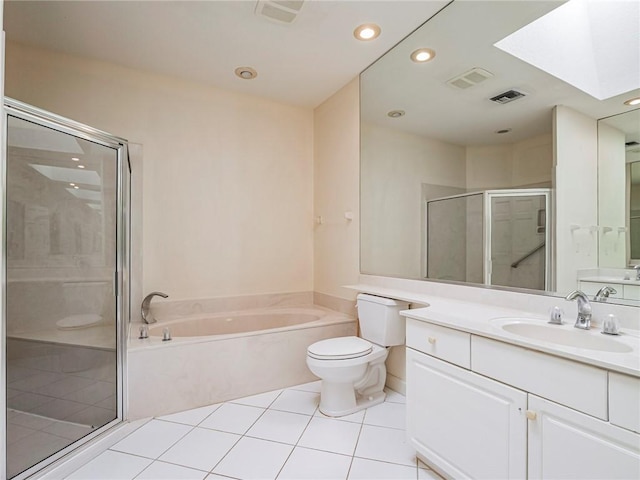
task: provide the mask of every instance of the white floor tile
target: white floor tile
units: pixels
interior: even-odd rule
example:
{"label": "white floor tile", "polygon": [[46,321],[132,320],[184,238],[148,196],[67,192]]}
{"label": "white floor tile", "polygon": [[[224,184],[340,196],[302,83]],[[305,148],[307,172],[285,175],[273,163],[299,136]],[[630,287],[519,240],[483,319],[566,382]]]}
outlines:
{"label": "white floor tile", "polygon": [[386,402],[399,403],[406,403],[406,397],[402,394],[388,388],[384,388],[386,389],[384,390],[386,394],[385,400]]}
{"label": "white floor tile", "polygon": [[299,390],[316,393],[320,393],[321,389],[321,380],[317,380],[317,381],[310,382],[305,384],[299,385],[292,387],[290,387],[290,389]]}
{"label": "white floor tile", "polygon": [[148,459],[113,451],[108,450],[92,460],[69,476],[67,480],[124,480],[133,479],[149,465],[153,462]]}
{"label": "white floor tile", "polygon": [[332,480],[346,479],[352,459],[351,456],[347,456],[299,447],[296,447],[278,476],[278,480],[301,480],[305,479]]}
{"label": "white floor tile", "polygon": [[367,425],[363,425],[356,449],[355,456],[357,457],[383,461],[411,466],[416,465],[415,450],[407,444],[404,431],[390,428]]}
{"label": "white floor tile", "polygon": [[184,467],[158,461],[155,461],[139,475],[135,478],[142,480],[203,480],[208,474],[207,472]]}
{"label": "white floor tile", "polygon": [[40,430],[48,426],[53,423],[53,420],[33,414],[20,412],[13,410],[9,410],[7,414],[7,423],[18,425],[36,430]]}
{"label": "white floor tile", "polygon": [[66,422],[55,422],[43,429],[44,432],[54,435],[72,440],[78,439],[95,430],[90,427]]}
{"label": "white floor tile", "polygon": [[[109,382],[91,380],[91,383],[83,388],[72,392],[67,392],[63,397],[63,398],[91,405],[96,404],[110,397],[112,397],[115,391],[116,387],[113,383]],[[115,402],[110,404],[115,406]]]}
{"label": "white floor tile", "polygon": [[239,435],[202,428],[199,427],[194,429],[174,445],[160,457],[160,460],[201,470],[210,471],[236,443],[240,439]]}
{"label": "white floor tile", "polygon": [[339,417],[332,417],[325,415],[319,410],[317,410],[314,415],[322,418],[339,420],[349,422],[362,424],[365,414],[365,410],[358,411],[352,414]]}
{"label": "white floor tile", "polygon": [[199,426],[222,431],[239,434],[244,434],[266,410],[255,407],[230,403],[223,404],[207,417]]}
{"label": "white floor tile", "polygon": [[295,390],[284,390],[281,394],[271,405],[269,408],[271,409],[309,415],[313,415],[318,406],[320,397],[317,393]]}
{"label": "white floor tile", "polygon": [[293,447],[289,445],[245,437],[244,436],[215,468],[212,473],[248,480],[257,479],[275,479],[277,475],[292,451]]}
{"label": "white floor tile", "polygon": [[295,445],[311,418],[310,416],[274,410],[267,410],[263,416],[250,428],[246,435],[263,439],[286,443],[291,445]]}
{"label": "white floor tile", "polygon": [[222,405],[220,404],[215,404],[172,414],[159,417],[160,420],[168,421],[195,426],[199,424],[212,413]]}
{"label": "white floor tile", "polygon": [[234,400],[230,402],[240,404],[264,408],[268,408],[278,396],[283,391],[280,389],[273,391],[259,394]]}
{"label": "white floor tile", "polygon": [[354,458],[349,474],[349,480],[415,480],[417,474],[416,467],[412,467],[360,458]]}
{"label": "white floor tile", "polygon": [[156,420],[151,420],[116,444],[110,449],[131,454],[156,459],[190,431],[192,427],[184,425]]}
{"label": "white floor tile", "polygon": [[7,443],[10,444],[14,443],[38,431],[30,428],[23,427],[19,425],[8,423],[7,426]]}
{"label": "white floor tile", "polygon": [[406,404],[384,402],[383,403],[367,409],[364,418],[364,424],[401,429],[405,430],[406,414]]}
{"label": "white floor tile", "polygon": [[347,455],[353,455],[361,428],[360,424],[339,421],[317,417],[313,417],[298,443],[300,446],[342,454]]}
{"label": "white floor tile", "polygon": [[6,455],[7,461],[7,469],[8,477],[12,477],[24,470],[30,467],[70,444],[70,440],[59,437],[40,431],[37,431],[17,441],[7,445],[7,451]]}

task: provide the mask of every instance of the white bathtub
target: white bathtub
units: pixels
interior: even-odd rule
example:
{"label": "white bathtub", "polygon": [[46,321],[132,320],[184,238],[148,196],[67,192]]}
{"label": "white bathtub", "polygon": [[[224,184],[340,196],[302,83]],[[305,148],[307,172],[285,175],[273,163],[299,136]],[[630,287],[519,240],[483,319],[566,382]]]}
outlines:
{"label": "white bathtub", "polygon": [[344,322],[345,316],[315,307],[290,307],[286,308],[267,309],[192,316],[163,322],[150,326],[149,335],[153,337],[162,337],[164,329],[168,328],[173,338],[185,338],[218,336],[238,336],[262,334],[266,331],[273,332],[288,329],[307,328],[334,323]]}
{"label": "white bathtub", "polygon": [[[305,306],[192,315],[182,318],[160,321],[149,328],[149,339],[138,340],[138,325],[132,327],[128,353],[128,375],[129,419],[134,419],[162,415],[316,380],[306,366],[306,349],[310,344],[323,339],[356,334],[356,323],[354,318],[321,307]],[[173,340],[166,342],[162,341],[164,328],[169,328]]]}

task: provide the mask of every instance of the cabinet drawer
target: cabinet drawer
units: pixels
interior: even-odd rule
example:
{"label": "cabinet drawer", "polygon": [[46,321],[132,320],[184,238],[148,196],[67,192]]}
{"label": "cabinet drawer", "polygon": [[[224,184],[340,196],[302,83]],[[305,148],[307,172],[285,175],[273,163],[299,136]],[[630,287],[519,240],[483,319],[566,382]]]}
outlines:
{"label": "cabinet drawer", "polygon": [[624,296],[623,298],[627,299],[636,300],[640,300],[640,286],[636,285],[624,285]]}
{"label": "cabinet drawer", "polygon": [[640,378],[611,372],[609,374],[609,418],[611,423],[618,426],[640,433]]}
{"label": "cabinet drawer", "polygon": [[415,319],[407,318],[406,329],[406,340],[407,346],[414,349],[468,369],[470,368],[470,334],[420,321]]}
{"label": "cabinet drawer", "polygon": [[513,386],[599,418],[608,421],[608,404],[607,371],[598,368],[535,351],[480,337],[474,336],[472,340],[472,367],[474,371],[506,383]]}

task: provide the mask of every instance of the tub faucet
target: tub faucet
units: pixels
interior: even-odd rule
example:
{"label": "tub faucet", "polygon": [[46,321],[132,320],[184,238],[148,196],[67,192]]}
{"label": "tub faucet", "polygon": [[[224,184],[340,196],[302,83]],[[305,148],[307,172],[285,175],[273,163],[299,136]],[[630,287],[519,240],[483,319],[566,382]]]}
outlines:
{"label": "tub faucet", "polygon": [[600,288],[594,297],[594,301],[597,301],[606,302],[610,294],[617,294],[617,291],[613,288],[609,286],[602,286],[604,287]]}
{"label": "tub faucet", "polygon": [[164,298],[168,298],[168,295],[164,293],[155,291],[147,295],[142,302],[141,307],[141,315],[144,322],[148,324],[155,323],[156,319],[149,313],[150,305],[151,301],[154,296],[160,296]]}
{"label": "tub faucet", "polygon": [[578,312],[576,322],[573,327],[587,330],[590,329],[591,320],[592,314],[592,309],[587,296],[583,292],[579,290],[575,290],[566,296],[566,300],[572,300],[576,299],[578,306]]}

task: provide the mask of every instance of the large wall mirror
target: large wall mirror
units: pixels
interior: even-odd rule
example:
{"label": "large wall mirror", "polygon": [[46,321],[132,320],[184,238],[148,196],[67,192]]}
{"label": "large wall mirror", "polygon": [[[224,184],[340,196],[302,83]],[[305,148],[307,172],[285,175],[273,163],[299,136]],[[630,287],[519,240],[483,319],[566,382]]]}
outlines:
{"label": "large wall mirror", "polygon": [[[620,292],[607,300],[640,305],[640,281],[635,285],[629,265],[636,257],[640,226],[637,177],[640,165],[631,161],[640,126],[638,108],[623,102],[640,94],[640,61],[619,62],[619,57],[640,59],[640,48],[634,40],[640,37],[640,7],[637,2],[547,1],[454,1],[449,4],[361,74],[361,272],[367,274],[462,283],[563,295],[571,290],[620,277]],[[603,150],[601,135],[609,128],[607,140],[611,146]],[[630,63],[631,72],[619,71],[617,63]],[[601,69],[615,75],[612,81],[600,77]],[[624,283],[629,284],[630,298],[623,298]],[[559,29],[542,23],[548,21],[560,22]],[[604,23],[593,24],[591,18],[600,18]],[[583,64],[571,65],[577,57]],[[608,165],[609,156],[617,159]]]}

